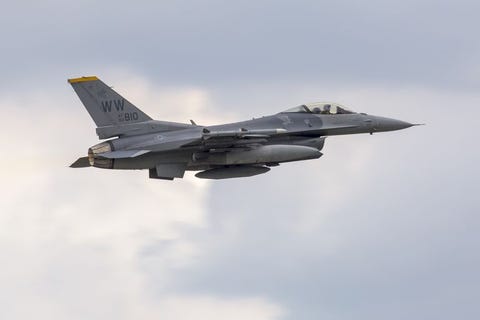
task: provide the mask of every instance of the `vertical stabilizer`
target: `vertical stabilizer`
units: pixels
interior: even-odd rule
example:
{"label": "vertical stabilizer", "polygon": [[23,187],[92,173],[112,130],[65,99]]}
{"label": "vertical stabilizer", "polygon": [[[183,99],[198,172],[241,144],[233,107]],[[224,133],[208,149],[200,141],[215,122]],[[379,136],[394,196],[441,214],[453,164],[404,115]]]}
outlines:
{"label": "vertical stabilizer", "polygon": [[68,81],[72,86],[95,123],[97,127],[116,126],[153,120],[147,115],[116,92],[95,76],[89,77],[85,77],[70,79]]}

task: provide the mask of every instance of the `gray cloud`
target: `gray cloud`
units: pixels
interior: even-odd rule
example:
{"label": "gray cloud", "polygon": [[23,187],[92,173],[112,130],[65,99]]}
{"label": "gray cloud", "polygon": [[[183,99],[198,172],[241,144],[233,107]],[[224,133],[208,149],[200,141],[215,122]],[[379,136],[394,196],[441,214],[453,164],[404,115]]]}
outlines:
{"label": "gray cloud", "polygon": [[361,3],[352,1],[328,2],[309,1],[290,3],[280,3],[273,1],[226,3],[218,1],[202,1],[167,3],[140,2],[134,6],[124,3],[96,3],[88,1],[67,6],[60,2],[53,1],[40,4],[15,4],[4,13],[2,30],[5,46],[3,53],[5,60],[18,63],[8,63],[5,71],[14,76],[19,63],[37,75],[68,71],[61,78],[71,74],[96,73],[117,66],[122,66],[168,83],[191,83],[217,86],[224,83],[238,84],[254,81],[276,81],[287,78],[296,81],[328,80],[340,83],[354,83],[359,82],[401,84],[420,84],[439,87],[473,88],[478,85],[478,78],[470,74],[471,63],[478,70],[476,59],[480,48],[473,33],[477,26],[475,13],[479,5],[472,0],[453,3],[427,1],[398,3],[394,1]]}
{"label": "gray cloud", "polygon": [[[272,1],[229,3],[214,1],[116,3],[87,1],[68,4],[58,1],[12,3],[2,9],[0,24],[3,63],[0,84],[0,106],[5,120],[0,128],[1,162],[0,245],[2,270],[0,296],[9,306],[0,310],[3,318],[156,318],[189,319],[193,313],[200,318],[326,319],[426,319],[477,318],[478,252],[479,203],[476,195],[479,155],[477,143],[479,47],[476,35],[478,4],[473,1],[449,2],[419,1],[358,3],[353,1],[280,3]],[[148,180],[143,172],[74,171],[65,167],[96,141],[92,123],[65,78],[96,73],[155,118],[186,122],[190,117],[207,124],[265,115],[307,101],[336,100],[360,111],[417,122],[427,122],[427,126],[389,134],[328,138],[321,160],[282,165],[263,177],[208,183],[188,178],[171,184]]]}
{"label": "gray cloud", "polygon": [[[480,222],[476,214],[480,207],[474,193],[478,172],[471,172],[479,158],[478,150],[468,150],[469,140],[474,141],[473,122],[459,115],[463,122],[453,135],[442,135],[449,122],[448,105],[473,106],[478,98],[409,91],[418,101],[407,108],[408,117],[429,118],[428,126],[407,131],[370,137],[364,136],[328,139],[324,158],[307,163],[285,165],[262,177],[250,179],[248,184],[241,180],[214,183],[210,191],[208,229],[186,232],[190,241],[200,247],[201,254],[192,264],[172,269],[176,276],[168,289],[177,292],[215,293],[234,297],[252,294],[267,295],[290,310],[290,318],[315,319],[321,316],[332,319],[346,319],[354,316],[359,319],[384,318],[448,319],[456,315],[460,303],[466,319],[478,316],[473,299],[478,280],[474,275],[480,261],[474,252],[479,251],[475,234]],[[371,96],[388,96],[393,101],[389,110],[402,110],[404,93],[392,94],[377,89],[370,92]],[[158,275],[151,257],[159,254],[152,246],[148,255],[142,257],[143,265],[155,284]],[[384,109],[382,101],[371,101],[371,109]],[[356,98],[360,103],[368,101],[369,95],[363,93]],[[478,114],[476,110],[467,107],[465,113]],[[343,97],[352,98],[357,94],[344,92]]]}

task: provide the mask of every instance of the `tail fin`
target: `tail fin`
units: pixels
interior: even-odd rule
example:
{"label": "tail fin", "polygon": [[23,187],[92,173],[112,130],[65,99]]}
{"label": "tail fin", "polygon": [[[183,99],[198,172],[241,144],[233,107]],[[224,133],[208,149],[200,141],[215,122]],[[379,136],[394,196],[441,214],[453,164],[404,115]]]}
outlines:
{"label": "tail fin", "polygon": [[95,76],[85,77],[70,79],[68,81],[72,86],[97,126],[97,127],[114,126],[142,122],[152,120],[151,118],[120,95]]}

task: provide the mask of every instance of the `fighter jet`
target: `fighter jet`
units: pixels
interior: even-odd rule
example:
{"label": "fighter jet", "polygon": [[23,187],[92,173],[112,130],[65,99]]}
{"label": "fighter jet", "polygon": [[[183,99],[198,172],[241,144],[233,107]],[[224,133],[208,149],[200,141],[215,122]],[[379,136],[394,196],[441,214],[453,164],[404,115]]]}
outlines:
{"label": "fighter jet", "polygon": [[199,171],[195,176],[199,178],[212,179],[222,179],[252,176],[268,172],[270,168],[288,162],[321,158],[326,136],[381,132],[404,129],[415,125],[410,123],[393,119],[354,112],[337,103],[326,102],[303,104],[275,114],[245,121],[211,126],[197,125],[192,119],[190,124],[154,120],[116,92],[95,76],[68,79],[96,125],[96,132],[100,140],[110,139],[88,148],[88,156],[77,159],[70,167],[78,168],[91,166],[104,169],[147,169],[150,178],[169,180],[183,177],[186,170]]}

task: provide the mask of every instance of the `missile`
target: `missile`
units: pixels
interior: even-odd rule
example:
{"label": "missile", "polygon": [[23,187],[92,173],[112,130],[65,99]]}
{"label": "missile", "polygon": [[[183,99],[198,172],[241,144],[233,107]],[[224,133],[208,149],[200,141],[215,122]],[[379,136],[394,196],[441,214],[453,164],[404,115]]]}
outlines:
{"label": "missile", "polygon": [[207,140],[214,137],[233,137],[252,138],[256,138],[267,137],[287,132],[287,130],[281,128],[273,129],[264,129],[248,130],[244,128],[237,130],[215,131],[211,131],[204,127],[202,134],[203,140]]}

